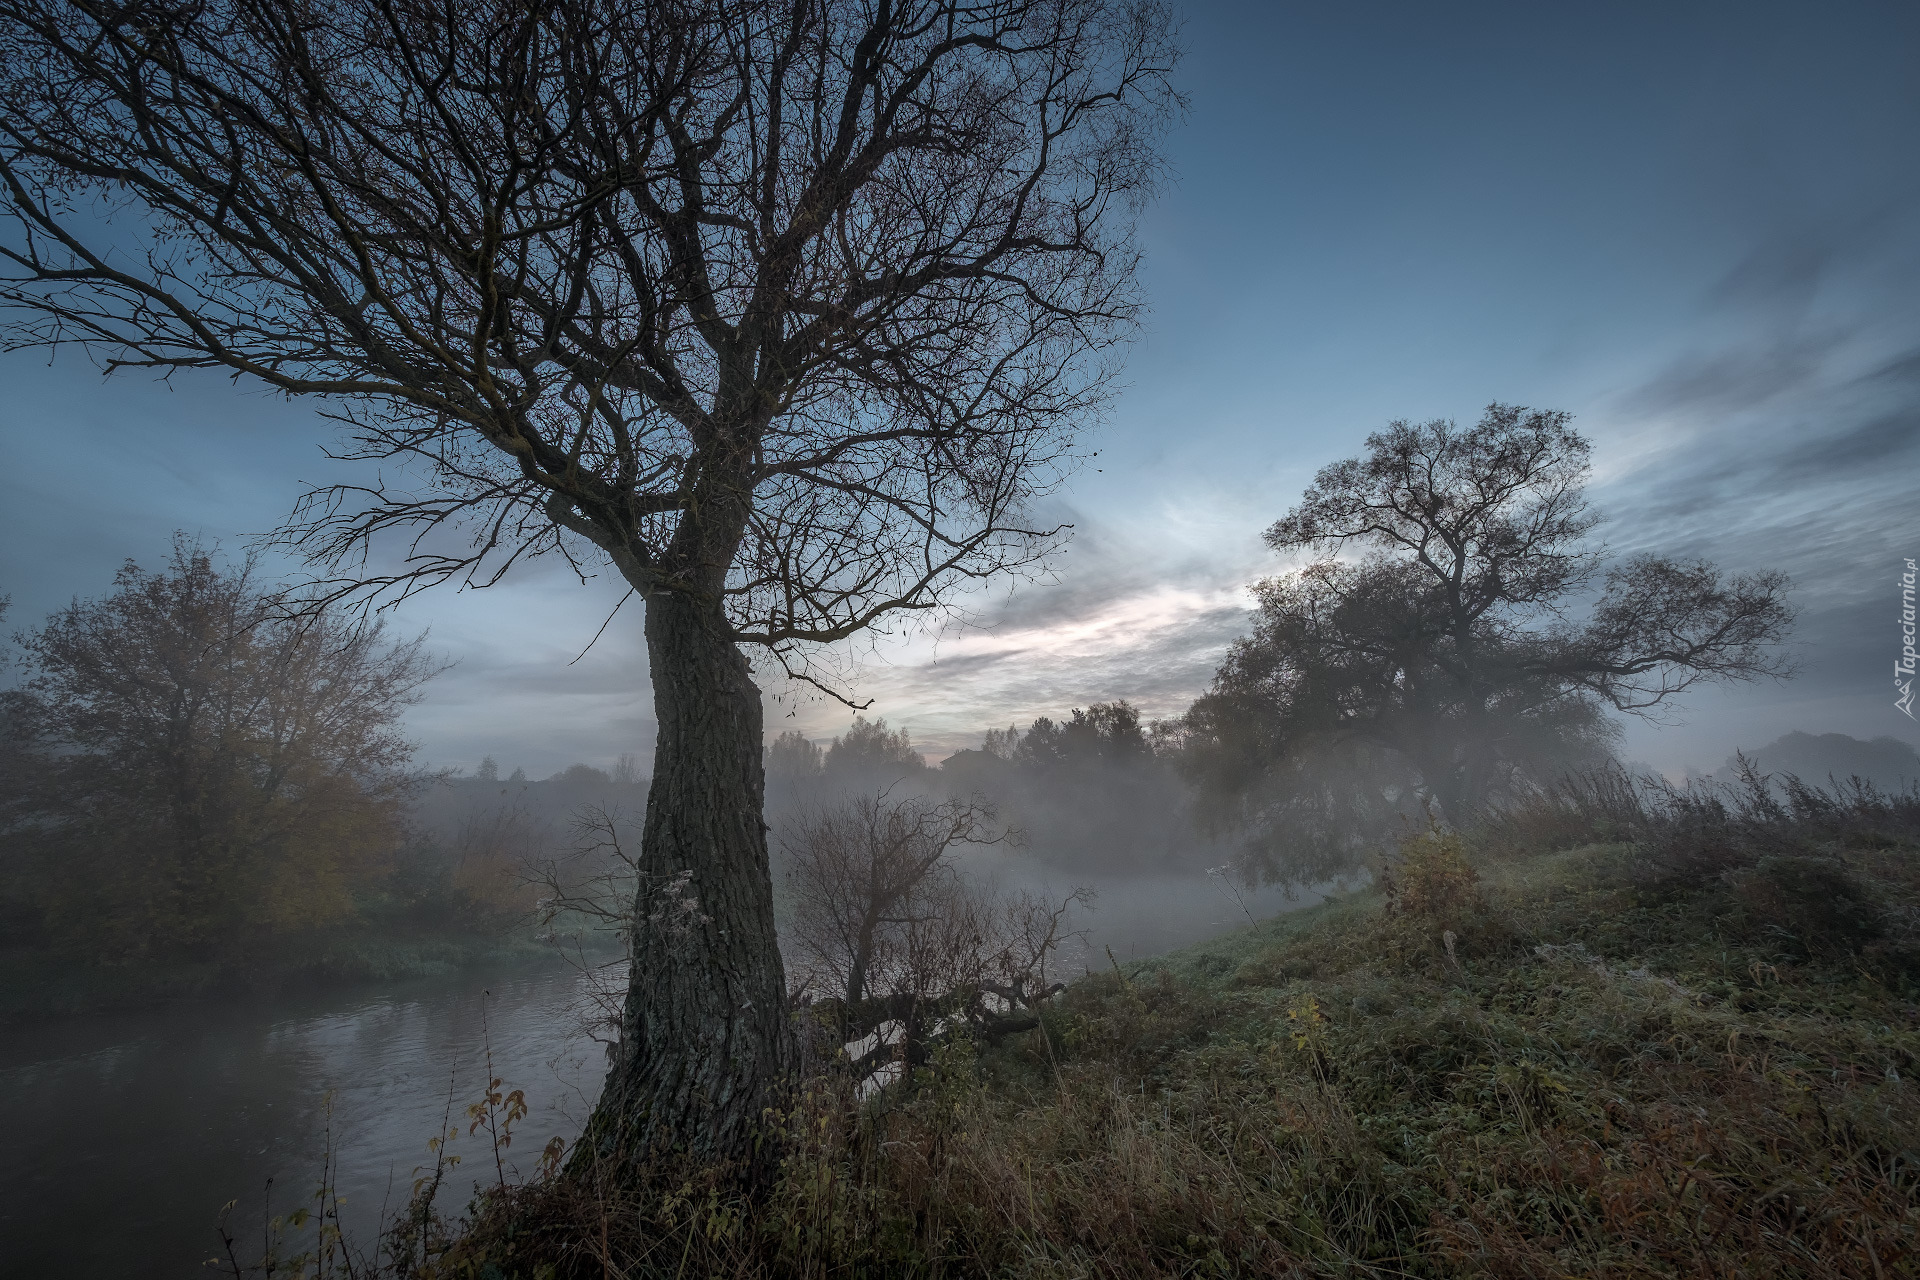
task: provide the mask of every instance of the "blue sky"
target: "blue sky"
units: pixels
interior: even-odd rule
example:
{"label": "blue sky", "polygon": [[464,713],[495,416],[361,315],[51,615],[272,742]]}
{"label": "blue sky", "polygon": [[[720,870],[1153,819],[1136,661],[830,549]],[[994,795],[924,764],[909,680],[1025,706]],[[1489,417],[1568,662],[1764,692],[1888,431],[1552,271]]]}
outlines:
{"label": "blue sky", "polygon": [[[1473,419],[1491,399],[1571,410],[1595,444],[1595,497],[1613,550],[1707,555],[1732,571],[1783,568],[1799,583],[1801,674],[1791,682],[1709,691],[1661,727],[1630,725],[1627,754],[1665,768],[1705,765],[1789,730],[1920,737],[1891,704],[1899,560],[1920,553],[1920,500],[1920,10],[1909,4],[1424,5],[1190,5],[1182,80],[1193,109],[1168,142],[1175,179],[1143,222],[1151,314],[1095,460],[1055,502],[1079,531],[1052,578],[980,602],[986,629],[878,639],[859,648],[860,693],[935,755],[976,742],[982,729],[1117,696],[1172,714],[1204,687],[1225,645],[1245,628],[1246,582],[1281,569],[1257,537],[1317,471],[1394,417]],[[174,527],[237,546],[280,521],[304,485],[343,478],[315,412],[213,378],[103,381],[81,359],[0,358],[0,535],[15,626],[106,585],[122,558],[157,562]],[[538,774],[651,746],[652,722],[634,604],[571,666],[622,591],[606,576],[584,586],[545,566],[489,591],[418,596],[394,616],[458,662],[411,716],[426,759],[467,766],[489,752]],[[847,724],[846,709],[769,683],[769,725],[827,737]]]}

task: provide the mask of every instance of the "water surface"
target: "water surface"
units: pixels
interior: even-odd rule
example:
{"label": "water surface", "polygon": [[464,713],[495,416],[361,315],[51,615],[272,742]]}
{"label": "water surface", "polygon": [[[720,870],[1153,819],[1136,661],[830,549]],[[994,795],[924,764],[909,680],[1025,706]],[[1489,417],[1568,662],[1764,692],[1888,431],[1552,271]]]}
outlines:
{"label": "water surface", "polygon": [[485,1043],[490,1040],[495,1074],[525,1093],[531,1108],[507,1152],[529,1166],[551,1136],[575,1137],[604,1073],[604,1050],[582,1034],[576,1007],[583,982],[568,968],[527,973],[470,973],[376,988],[311,989],[267,1001],[208,1002],[8,1028],[0,1049],[0,1097],[8,1101],[0,1176],[0,1275],[199,1276],[220,1242],[214,1227],[225,1201],[240,1200],[230,1218],[257,1257],[270,1177],[273,1213],[309,1204],[328,1148],[326,1095],[331,1094],[331,1141],[349,1234],[371,1241],[384,1209],[405,1204],[417,1166],[433,1162],[426,1146],[451,1111],[462,1132],[450,1149],[466,1157],[447,1183],[453,1209],[470,1197],[475,1178],[496,1176],[487,1144],[466,1134],[465,1106],[483,1092]]}
{"label": "water surface", "polygon": [[[604,1076],[604,1049],[585,1032],[588,980],[559,965],[538,971],[473,972],[382,987],[317,985],[274,998],[207,1002],[0,1029],[0,1276],[206,1276],[203,1264],[220,1245],[215,1225],[224,1202],[239,1200],[230,1218],[256,1256],[266,1209],[281,1213],[309,1202],[330,1147],[349,1234],[365,1244],[388,1213],[405,1204],[417,1170],[433,1162],[425,1144],[452,1122],[462,1130],[451,1149],[465,1158],[449,1180],[442,1207],[457,1211],[494,1169],[486,1142],[466,1134],[465,1107],[484,1091],[486,1044],[506,1088],[522,1088],[531,1108],[507,1153],[528,1168],[551,1137],[575,1138]],[[1156,954],[1304,904],[1270,890],[1242,892],[1199,872],[1104,880],[1097,875],[1047,874],[1031,859],[975,868],[1008,889],[1089,885],[1099,894],[1095,911],[1076,921],[1090,931],[1067,947],[1054,971],[1063,977],[1106,966],[1109,945],[1120,961]]]}

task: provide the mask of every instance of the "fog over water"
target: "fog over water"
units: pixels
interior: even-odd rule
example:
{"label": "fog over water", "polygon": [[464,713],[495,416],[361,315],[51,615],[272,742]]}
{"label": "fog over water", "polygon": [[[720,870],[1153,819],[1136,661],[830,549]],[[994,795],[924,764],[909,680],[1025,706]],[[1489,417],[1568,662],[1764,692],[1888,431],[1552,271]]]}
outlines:
{"label": "fog over water", "polygon": [[[468,1136],[465,1107],[483,1091],[486,1045],[506,1089],[524,1089],[530,1110],[507,1153],[513,1163],[528,1168],[551,1136],[576,1137],[601,1085],[605,1050],[585,1031],[591,981],[562,964],[534,970],[476,971],[386,985],[312,984],[267,998],[231,998],[13,1027],[0,1041],[0,1095],[9,1099],[8,1159],[0,1163],[0,1275],[195,1275],[220,1244],[214,1225],[225,1201],[238,1199],[230,1221],[251,1243],[259,1240],[268,1177],[274,1214],[309,1203],[331,1139],[346,1231],[363,1244],[374,1239],[381,1218],[406,1202],[413,1178],[432,1169],[427,1143],[450,1114],[461,1135],[448,1149],[464,1159],[448,1176],[444,1206],[458,1208],[478,1181],[495,1177],[484,1136]],[[1096,902],[1071,922],[1086,933],[1062,947],[1054,972],[1067,979],[1106,966],[1166,951],[1318,900],[1318,893],[1230,886],[1203,866],[1117,873],[1059,863],[1033,848],[1008,852],[996,848],[962,855],[967,875],[1005,890],[1091,888]]]}
{"label": "fog over water", "polygon": [[442,1127],[449,1105],[462,1134],[448,1149],[466,1158],[449,1176],[447,1205],[463,1204],[475,1179],[496,1176],[484,1139],[466,1135],[465,1106],[484,1091],[486,1042],[506,1088],[524,1088],[530,1109],[508,1154],[528,1167],[551,1135],[576,1135],[600,1085],[604,1052],[580,1032],[573,1010],[581,979],[573,970],[561,966],[542,972],[470,973],[374,988],[292,991],[274,999],[207,1002],[16,1029],[0,1042],[0,1091],[11,1101],[6,1160],[0,1163],[0,1272],[10,1276],[201,1275],[220,1242],[213,1226],[225,1201],[239,1199],[231,1223],[257,1254],[269,1177],[274,1214],[307,1204],[322,1171],[329,1123],[346,1228],[360,1242],[372,1241],[383,1214],[406,1204],[417,1166],[433,1164],[426,1144]]}

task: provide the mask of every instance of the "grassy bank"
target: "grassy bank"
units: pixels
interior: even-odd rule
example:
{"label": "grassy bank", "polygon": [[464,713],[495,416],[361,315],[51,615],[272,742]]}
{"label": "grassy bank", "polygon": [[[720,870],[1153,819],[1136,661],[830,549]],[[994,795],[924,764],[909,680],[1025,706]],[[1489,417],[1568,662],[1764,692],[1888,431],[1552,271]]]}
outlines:
{"label": "grassy bank", "polygon": [[1422,837],[1377,888],[1073,985],[1036,1031],[988,1050],[957,1044],[908,1088],[862,1103],[823,1080],[792,1118],[781,1185],[758,1205],[702,1193],[693,1179],[643,1192],[601,1193],[573,1178],[496,1189],[455,1233],[411,1239],[413,1275],[1643,1276],[1888,1276],[1920,1274],[1920,848],[1902,823],[1785,822],[1706,829],[1681,823],[1636,841],[1515,854],[1509,841]]}

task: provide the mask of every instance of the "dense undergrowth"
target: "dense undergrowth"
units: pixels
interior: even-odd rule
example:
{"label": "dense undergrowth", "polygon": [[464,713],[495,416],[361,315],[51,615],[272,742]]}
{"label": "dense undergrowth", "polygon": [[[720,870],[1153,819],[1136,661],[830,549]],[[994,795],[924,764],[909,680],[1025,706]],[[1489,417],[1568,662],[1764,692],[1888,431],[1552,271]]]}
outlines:
{"label": "dense undergrowth", "polygon": [[989,1051],[955,1043],[908,1086],[859,1102],[824,1078],[787,1119],[787,1154],[778,1186],[751,1204],[687,1178],[614,1194],[582,1176],[500,1180],[459,1222],[441,1221],[422,1197],[381,1265],[414,1276],[1603,1276],[1882,1277],[1920,1273],[1920,797],[1757,786],[1742,794],[1614,792],[1550,794],[1478,833],[1419,835],[1366,892],[1072,985],[1035,1031]]}

